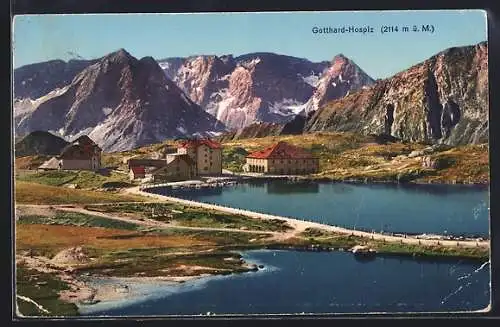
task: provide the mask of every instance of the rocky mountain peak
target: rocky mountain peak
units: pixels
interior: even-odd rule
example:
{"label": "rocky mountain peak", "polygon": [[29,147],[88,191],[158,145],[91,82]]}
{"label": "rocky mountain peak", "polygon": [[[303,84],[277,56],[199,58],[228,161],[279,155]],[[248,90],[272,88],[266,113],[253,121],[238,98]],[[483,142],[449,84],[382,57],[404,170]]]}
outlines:
{"label": "rocky mountain peak", "polygon": [[332,63],[334,63],[340,61],[344,62],[348,62],[349,60],[344,54],[340,53],[338,54],[332,59]]}
{"label": "rocky mountain peak", "polygon": [[321,106],[307,123],[305,130],[310,131],[328,130],[337,131],[351,131],[369,134],[384,134],[403,140],[436,143],[444,143],[452,145],[483,142],[487,141],[489,128],[488,115],[488,52],[487,43],[483,42],[472,46],[454,47],[443,51],[389,78],[377,81],[371,88],[363,88],[343,98],[329,101]]}
{"label": "rocky mountain peak", "polygon": [[124,50],[120,49],[104,57],[78,74],[69,85],[65,86],[61,92],[40,101],[34,111],[19,122],[16,127],[18,133],[26,133],[33,130],[42,130],[53,131],[64,137],[75,137],[82,134],[87,134],[106,151],[114,151],[128,149],[137,146],[161,141],[168,137],[184,136],[199,133],[224,130],[224,126],[194,103],[171,81],[167,78],[158,64],[151,56],[138,60]]}
{"label": "rocky mountain peak", "polygon": [[127,51],[123,48],[121,48],[105,56],[103,59],[105,59],[117,62],[122,62],[132,60],[138,60],[134,57]]}
{"label": "rocky mountain peak", "polygon": [[[198,56],[186,58],[183,64],[176,71],[173,80],[192,100],[229,127],[237,129],[251,124],[257,121],[282,123],[291,120],[301,109],[304,104],[312,95],[318,79],[328,65],[328,62],[314,63],[304,59],[267,52],[256,52],[235,57],[231,55],[221,56]],[[162,65],[166,75],[173,74],[171,69],[173,61],[166,62]]]}
{"label": "rocky mountain peak", "polygon": [[318,82],[316,90],[305,106],[305,112],[309,113],[317,110],[322,106],[329,101],[342,98],[364,87],[370,86],[374,84],[374,80],[359,68],[353,61],[342,54],[338,54],[332,59],[328,68],[321,77]]}

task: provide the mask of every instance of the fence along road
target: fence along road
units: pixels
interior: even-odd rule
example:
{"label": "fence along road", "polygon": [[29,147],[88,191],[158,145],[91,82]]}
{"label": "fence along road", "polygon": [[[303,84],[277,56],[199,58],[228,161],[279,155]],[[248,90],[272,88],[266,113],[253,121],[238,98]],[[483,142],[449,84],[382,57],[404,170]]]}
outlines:
{"label": "fence along road", "polygon": [[212,204],[193,201],[168,196],[149,193],[144,191],[148,187],[134,187],[126,189],[128,193],[155,198],[159,200],[174,202],[188,206],[198,207],[251,217],[259,219],[275,219],[284,220],[290,224],[295,229],[294,234],[303,231],[307,228],[316,228],[347,235],[351,235],[371,239],[394,243],[421,245],[437,245],[449,247],[478,247],[489,248],[489,241],[461,240],[463,241],[449,240],[434,240],[417,238],[413,236],[397,236],[380,234],[380,233],[360,231],[329,225],[293,218],[267,214],[241,209]]}

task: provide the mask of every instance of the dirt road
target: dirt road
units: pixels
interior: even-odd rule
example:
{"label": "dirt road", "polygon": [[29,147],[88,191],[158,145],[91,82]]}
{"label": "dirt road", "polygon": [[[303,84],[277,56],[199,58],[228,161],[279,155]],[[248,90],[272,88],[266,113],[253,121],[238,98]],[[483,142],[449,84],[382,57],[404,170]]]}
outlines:
{"label": "dirt road", "polygon": [[354,230],[314,222],[279,216],[260,213],[247,210],[237,209],[223,206],[197,202],[145,192],[140,190],[138,186],[125,190],[129,193],[153,198],[160,200],[179,203],[185,205],[195,207],[200,207],[230,213],[243,215],[254,218],[261,219],[279,219],[285,221],[294,228],[294,232],[280,233],[282,237],[289,237],[301,232],[308,228],[316,228],[337,233],[356,236],[376,240],[395,243],[421,245],[439,245],[449,247],[480,247],[489,248],[489,241],[482,241],[464,240],[460,241],[450,240],[441,240],[421,239],[411,236],[404,237],[387,235]]}

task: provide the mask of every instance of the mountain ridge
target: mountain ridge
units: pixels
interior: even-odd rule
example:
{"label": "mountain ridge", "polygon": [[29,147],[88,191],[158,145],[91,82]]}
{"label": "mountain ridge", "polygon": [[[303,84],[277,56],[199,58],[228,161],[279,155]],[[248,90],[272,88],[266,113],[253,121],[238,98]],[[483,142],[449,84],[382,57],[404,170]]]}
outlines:
{"label": "mountain ridge", "polygon": [[[125,117],[144,119],[157,122],[161,115],[141,112],[140,108],[147,106],[141,97],[147,96],[146,88],[139,86],[156,80],[156,87],[161,84],[175,91],[176,97],[185,98],[188,107],[194,105],[216,118],[212,124],[221,127],[227,124],[235,137],[247,135],[265,135],[266,125],[272,133],[282,133],[281,129],[297,117],[308,115],[302,131],[306,133],[323,130],[356,132],[372,134],[385,134],[404,140],[460,144],[486,140],[488,133],[488,69],[487,40],[473,45],[448,48],[387,78],[374,80],[351,60],[340,53],[329,62],[311,63],[306,59],[268,52],[254,52],[237,56],[197,55],[156,60],[152,57],[137,59],[122,48],[99,59],[108,62],[99,65],[102,75],[108,74],[107,67],[117,64],[127,66],[124,79],[116,77],[116,84],[139,78],[142,83],[130,83],[120,92],[121,87],[99,92],[97,77],[101,73],[95,72],[84,78],[74,75],[72,82],[88,85],[77,92],[68,85],[53,89],[37,99],[17,99],[15,107],[15,125],[22,129],[26,117],[31,116],[33,107],[38,108],[47,102],[61,101],[61,94],[82,99],[94,93],[94,107],[113,98],[117,107],[125,97],[128,107]],[[68,118],[62,127],[82,132],[93,132],[80,126],[84,122],[94,124],[102,120],[103,114],[83,115],[73,108],[61,115],[55,114],[54,120]],[[114,116],[124,131],[142,131],[149,136],[128,143],[135,144],[153,141],[167,135],[158,135],[160,127],[131,127],[118,116]],[[136,65],[145,68],[150,76],[134,73]],[[186,129],[181,125],[169,125],[170,130]],[[140,101],[141,105],[132,105],[131,101]],[[299,123],[291,129],[295,134]],[[214,130],[223,131],[226,126]],[[71,107],[75,103],[66,103]]]}
{"label": "mountain ridge", "polygon": [[57,94],[37,104],[36,109],[20,119],[16,127],[19,133],[25,133],[34,130],[42,130],[53,131],[65,137],[74,137],[78,135],[87,134],[106,151],[116,151],[129,149],[138,146],[162,141],[166,138],[206,132],[226,130],[224,126],[194,103],[171,81],[167,77],[152,57],[137,59],[122,48],[103,57],[97,62],[87,67]]}
{"label": "mountain ridge", "polygon": [[[270,52],[254,52],[238,56],[228,55],[221,56],[211,55],[203,55],[186,57],[180,66],[178,58],[174,58],[172,63],[168,63],[168,58],[161,62],[166,68],[165,73],[170,76],[175,74],[174,81],[194,101],[215,117],[223,122],[230,128],[236,130],[250,125],[256,122],[285,123],[293,119],[297,113],[304,110],[304,106],[316,90],[316,85],[331,63],[327,61],[315,63],[306,59]],[[372,79],[357,66],[353,63],[350,67],[358,72],[347,74],[348,77],[360,75],[366,78],[354,82],[355,87],[361,87],[363,83],[371,83]],[[343,96],[347,91],[340,91],[329,96],[334,98]],[[177,66],[175,70],[170,70],[170,66],[174,61]]]}
{"label": "mountain ridge", "polygon": [[378,81],[371,87],[361,90],[342,99],[331,101],[316,112],[306,125],[305,131],[309,132],[322,130],[335,131],[352,131],[364,133],[387,134],[405,140],[447,144],[454,145],[486,141],[488,137],[488,53],[487,42],[481,42],[475,45],[448,48],[415,65],[388,78]]}

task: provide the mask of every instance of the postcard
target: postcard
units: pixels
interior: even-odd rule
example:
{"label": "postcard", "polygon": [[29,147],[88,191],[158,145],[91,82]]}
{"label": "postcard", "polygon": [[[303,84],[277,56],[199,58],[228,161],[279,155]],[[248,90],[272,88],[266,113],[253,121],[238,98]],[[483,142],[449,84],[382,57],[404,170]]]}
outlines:
{"label": "postcard", "polygon": [[240,13],[17,15],[13,20],[13,136],[15,140],[14,291],[15,319],[131,317],[251,317],[289,315],[352,315],[482,313],[490,311],[489,120],[487,13],[481,10],[441,10],[427,11],[260,12]]}

